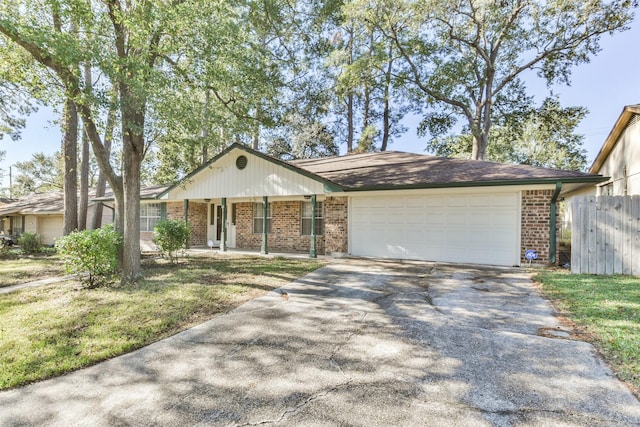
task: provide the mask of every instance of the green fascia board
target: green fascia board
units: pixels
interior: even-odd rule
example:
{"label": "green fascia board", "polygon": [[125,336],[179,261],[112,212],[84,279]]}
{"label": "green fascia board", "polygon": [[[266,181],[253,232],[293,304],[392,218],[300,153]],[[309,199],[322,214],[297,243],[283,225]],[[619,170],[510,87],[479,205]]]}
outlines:
{"label": "green fascia board", "polygon": [[299,168],[288,163],[265,154],[239,143],[234,143],[201,166],[171,186],[163,192],[155,196],[155,198],[160,198],[166,195],[176,188],[202,171],[208,168],[217,161],[235,149],[239,149],[249,154],[254,155],[264,160],[272,163],[324,184],[324,188],[330,192],[340,192],[345,190],[342,186],[303,169]]}
{"label": "green fascia board", "polygon": [[353,188],[346,188],[342,191],[349,192],[377,191],[394,190],[425,189],[452,188],[479,187],[515,186],[530,185],[554,185],[559,182],[564,184],[577,183],[599,183],[607,180],[607,177],[597,176],[592,177],[575,177],[559,178],[527,179],[504,180],[488,181],[458,182],[448,183],[418,184],[365,186]]}

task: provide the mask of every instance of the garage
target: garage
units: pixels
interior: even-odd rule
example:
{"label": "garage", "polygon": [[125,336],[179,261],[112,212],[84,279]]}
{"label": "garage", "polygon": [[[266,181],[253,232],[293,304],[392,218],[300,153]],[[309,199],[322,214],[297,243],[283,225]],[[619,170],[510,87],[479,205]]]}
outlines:
{"label": "garage", "polygon": [[41,216],[38,220],[38,234],[40,235],[42,243],[45,245],[54,245],[54,239],[58,238],[62,236],[63,226],[63,217],[56,215],[54,216]]}
{"label": "garage", "polygon": [[512,266],[519,264],[520,232],[520,192],[504,193],[484,193],[413,195],[351,197],[349,216],[350,251],[351,255],[403,259],[409,259],[464,263],[473,263]]}

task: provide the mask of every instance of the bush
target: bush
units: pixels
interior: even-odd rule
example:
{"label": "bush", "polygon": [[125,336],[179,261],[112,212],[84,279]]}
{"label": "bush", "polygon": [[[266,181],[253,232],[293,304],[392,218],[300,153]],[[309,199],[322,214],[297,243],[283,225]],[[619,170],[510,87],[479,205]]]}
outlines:
{"label": "bush", "polygon": [[28,254],[36,253],[41,251],[42,246],[39,234],[28,232],[24,232],[18,239],[18,244],[23,253]]}
{"label": "bush", "polygon": [[163,220],[158,222],[154,228],[153,242],[158,248],[162,256],[168,259],[173,263],[176,261],[181,250],[186,248],[189,237],[189,230],[188,223],[180,220]]}
{"label": "bush", "polygon": [[0,259],[10,259],[17,258],[17,254],[15,250],[13,250],[13,248],[8,246],[4,246],[0,245]]}
{"label": "bush", "polygon": [[121,235],[115,231],[111,223],[97,230],[76,231],[56,241],[56,248],[63,258],[65,268],[68,273],[80,274],[80,280],[92,287],[107,283],[117,269],[117,252],[122,240]]}

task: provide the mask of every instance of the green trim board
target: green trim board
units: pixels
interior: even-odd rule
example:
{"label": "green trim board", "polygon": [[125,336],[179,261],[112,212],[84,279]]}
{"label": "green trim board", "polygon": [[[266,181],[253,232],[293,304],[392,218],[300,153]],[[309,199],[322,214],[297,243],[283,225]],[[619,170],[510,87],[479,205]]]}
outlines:
{"label": "green trim board", "polygon": [[549,260],[550,264],[556,264],[556,246],[557,240],[556,236],[557,230],[557,220],[556,216],[557,208],[557,202],[562,186],[562,182],[557,182],[552,198],[550,202],[550,218],[549,222],[550,226],[549,245]]}
{"label": "green trim board", "polygon": [[483,181],[463,182],[428,184],[408,184],[376,186],[365,186],[353,188],[345,188],[344,193],[355,192],[376,191],[399,190],[421,189],[450,188],[479,187],[514,186],[539,185],[548,185],[560,182],[564,184],[577,183],[599,183],[607,180],[607,177],[596,176],[596,177],[565,178],[561,179],[556,178],[534,179],[506,180]]}

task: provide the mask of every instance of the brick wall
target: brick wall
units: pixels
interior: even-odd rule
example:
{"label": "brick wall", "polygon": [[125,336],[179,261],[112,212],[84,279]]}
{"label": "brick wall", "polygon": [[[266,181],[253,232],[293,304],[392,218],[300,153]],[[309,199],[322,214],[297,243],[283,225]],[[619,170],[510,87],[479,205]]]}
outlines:
{"label": "brick wall", "polygon": [[[208,204],[189,201],[189,208],[188,219],[190,230],[190,246],[203,246],[207,244],[207,210]],[[184,202],[168,202],[166,206],[166,215],[167,219],[174,219],[184,221]]]}
{"label": "brick wall", "polygon": [[[538,254],[537,263],[549,263],[550,202],[554,192],[553,190],[527,190],[522,193],[521,243],[521,262],[524,264],[529,262],[524,256],[525,251],[531,249],[535,250]],[[556,222],[559,218],[559,209],[557,209]]]}
{"label": "brick wall", "polygon": [[324,204],[325,226],[325,249],[328,254],[335,252],[348,253],[348,197],[327,197]]}
{"label": "brick wall", "polygon": [[[311,236],[302,236],[301,231],[301,201],[285,201],[283,202],[272,202],[272,231],[268,236],[268,249],[272,252],[278,251],[287,252],[309,252]],[[347,252],[347,198],[328,198],[323,202],[324,230],[324,235],[316,236],[316,248],[318,254],[324,254],[327,246],[326,253],[337,252]],[[261,249],[262,233],[253,233],[253,203],[237,203],[236,208],[236,248],[256,250]]]}

